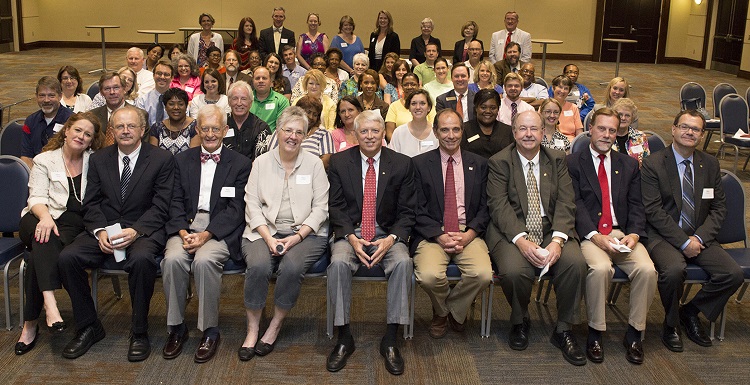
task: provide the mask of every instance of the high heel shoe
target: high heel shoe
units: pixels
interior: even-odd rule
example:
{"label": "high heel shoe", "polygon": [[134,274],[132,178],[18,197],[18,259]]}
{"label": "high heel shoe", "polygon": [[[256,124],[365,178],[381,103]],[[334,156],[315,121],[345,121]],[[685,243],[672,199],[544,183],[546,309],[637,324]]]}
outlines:
{"label": "high heel shoe", "polygon": [[62,321],[56,321],[58,322],[54,322],[51,326],[49,324],[47,327],[50,332],[54,334],[60,334],[64,332],[67,328],[66,322]]}
{"label": "high heel shoe", "polygon": [[39,334],[39,326],[37,325],[35,329],[35,335],[33,340],[28,344],[21,342],[20,341],[15,344],[15,354],[18,355],[22,355],[26,353],[27,353],[33,349],[37,341]]}

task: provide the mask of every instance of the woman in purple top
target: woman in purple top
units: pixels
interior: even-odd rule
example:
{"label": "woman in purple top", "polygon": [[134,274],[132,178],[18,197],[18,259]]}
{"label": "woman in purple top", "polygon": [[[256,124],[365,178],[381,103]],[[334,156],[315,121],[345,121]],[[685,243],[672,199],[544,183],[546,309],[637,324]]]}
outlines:
{"label": "woman in purple top", "polygon": [[329,46],[329,40],[325,33],[318,32],[318,28],[320,25],[320,16],[316,13],[310,13],[307,18],[308,32],[301,34],[298,39],[296,48],[297,56],[300,65],[309,70],[310,68],[309,60],[314,53],[325,53]]}

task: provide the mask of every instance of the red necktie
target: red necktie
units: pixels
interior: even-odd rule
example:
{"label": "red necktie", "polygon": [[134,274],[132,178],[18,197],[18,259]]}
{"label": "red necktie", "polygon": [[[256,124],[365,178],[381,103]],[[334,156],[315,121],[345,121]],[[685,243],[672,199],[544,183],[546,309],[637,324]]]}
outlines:
{"label": "red necktie", "polygon": [[[457,98],[457,102],[456,111],[461,117],[462,122],[463,122],[464,116],[463,102],[462,101],[463,95],[458,93]],[[451,164],[451,161],[449,161],[449,168]]]}
{"label": "red necktie", "polygon": [[602,234],[607,235],[611,233],[612,229],[612,218],[610,206],[610,193],[607,175],[604,165],[605,155],[601,154],[599,155],[600,161],[598,171],[598,178],[601,190],[602,202],[601,217],[598,226],[598,231]]}
{"label": "red necktie", "polygon": [[503,56],[503,60],[507,59],[506,58],[506,56],[505,52],[507,51],[507,47],[510,42],[511,42],[511,38],[512,32],[508,32],[504,47],[503,48],[504,53]]}
{"label": "red necktie", "polygon": [[451,155],[448,160],[446,171],[444,194],[444,216],[443,223],[445,232],[458,232],[459,230],[457,203],[453,165],[454,160]]}
{"label": "red necktie", "polygon": [[375,235],[375,217],[376,195],[376,178],[373,158],[367,158],[368,167],[365,178],[362,212],[361,233],[362,239],[369,241],[373,239]]}

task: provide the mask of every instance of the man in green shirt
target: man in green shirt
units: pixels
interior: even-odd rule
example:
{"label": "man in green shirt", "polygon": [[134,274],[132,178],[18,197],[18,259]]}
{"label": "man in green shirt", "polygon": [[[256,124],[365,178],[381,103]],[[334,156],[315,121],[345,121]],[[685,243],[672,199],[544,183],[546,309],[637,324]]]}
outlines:
{"label": "man in green shirt", "polygon": [[256,68],[253,72],[253,76],[254,100],[249,111],[268,124],[273,133],[276,127],[276,120],[283,110],[290,106],[289,100],[281,94],[274,91],[271,87],[272,83],[270,79],[270,73],[267,68],[262,66]]}
{"label": "man in green shirt", "polygon": [[434,64],[439,55],[438,46],[434,43],[427,43],[425,51],[425,55],[426,61],[414,67],[413,72],[419,77],[422,86],[423,86],[436,78],[434,70]]}

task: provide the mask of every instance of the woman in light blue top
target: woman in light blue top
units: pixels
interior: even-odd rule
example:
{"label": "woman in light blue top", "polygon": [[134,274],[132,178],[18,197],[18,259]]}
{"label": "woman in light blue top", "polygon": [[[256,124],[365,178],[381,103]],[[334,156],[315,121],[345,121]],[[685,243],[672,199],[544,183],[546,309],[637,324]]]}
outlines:
{"label": "woman in light blue top", "polygon": [[353,34],[355,28],[355,24],[353,19],[350,15],[346,15],[341,18],[339,25],[339,33],[332,39],[331,46],[339,49],[343,52],[343,57],[339,67],[352,74],[354,70],[353,62],[354,56],[358,53],[364,53],[364,47],[359,37]]}

